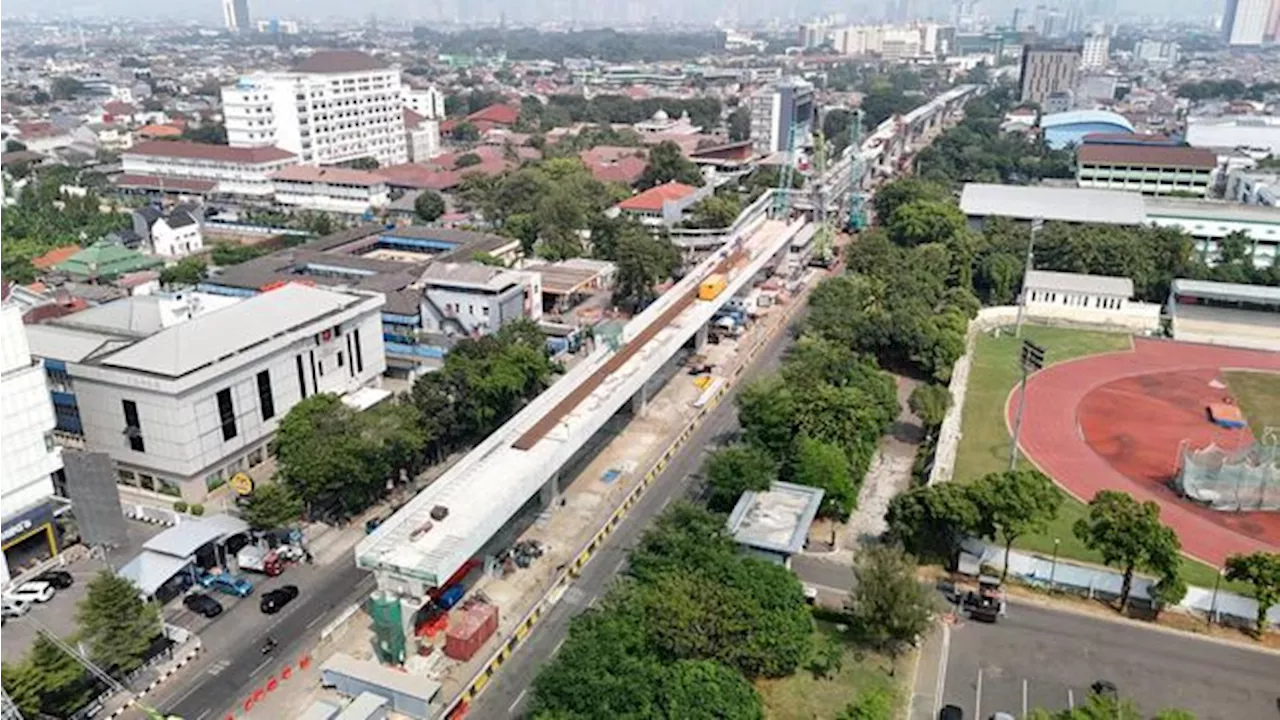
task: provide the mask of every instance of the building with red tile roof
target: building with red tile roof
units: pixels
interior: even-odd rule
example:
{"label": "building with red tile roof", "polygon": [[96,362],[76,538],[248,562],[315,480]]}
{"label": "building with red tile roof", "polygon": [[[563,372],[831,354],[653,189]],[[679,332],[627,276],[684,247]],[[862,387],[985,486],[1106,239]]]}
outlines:
{"label": "building with red tile roof", "polygon": [[614,206],[613,213],[630,216],[644,224],[657,226],[661,225],[670,226],[677,223],[682,219],[684,211],[711,193],[714,189],[709,186],[698,188],[673,181],[646,190],[626,199]]}
{"label": "building with red tile roof", "polygon": [[78,253],[82,248],[78,245],[68,245],[55,248],[38,257],[34,258],[31,262],[33,267],[38,270],[46,270],[68,259]]}
{"label": "building with red tile roof", "polygon": [[[124,176],[117,181],[117,185],[146,189],[154,183],[177,188],[184,182],[186,192],[209,192],[255,198],[270,197],[273,192],[270,174],[297,163],[298,159],[294,154],[276,147],[238,147],[194,142],[153,140],[142,142],[123,152],[121,158]],[[132,185],[123,185],[126,180]]]}
{"label": "building with red tile roof", "polygon": [[1147,144],[1125,145],[1086,143],[1077,150],[1077,185],[1083,188],[1138,191],[1148,195],[1191,194],[1202,197],[1208,194],[1217,164],[1217,154],[1202,148]]}
{"label": "building with red tile roof", "polygon": [[598,146],[579,153],[579,157],[594,177],[602,182],[616,182],[633,186],[639,179],[647,165],[647,148],[609,146]]}

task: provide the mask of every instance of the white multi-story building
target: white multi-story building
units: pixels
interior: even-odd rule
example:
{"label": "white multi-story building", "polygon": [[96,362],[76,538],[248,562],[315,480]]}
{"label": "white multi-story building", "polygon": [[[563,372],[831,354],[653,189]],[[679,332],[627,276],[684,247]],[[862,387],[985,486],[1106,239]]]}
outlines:
{"label": "white multi-story building", "polygon": [[1280,208],[1280,172],[1236,170],[1229,173],[1225,191],[1225,198],[1234,202],[1251,205],[1260,205]]}
{"label": "white multi-story building", "polygon": [[542,303],[541,275],[533,272],[523,272],[475,263],[433,263],[427,267],[414,287],[422,291],[421,315],[424,330],[451,335],[474,336],[489,334],[498,330],[505,324],[522,318],[535,316],[535,307],[540,314]]}
{"label": "white multi-story building", "polygon": [[55,514],[67,506],[55,497],[53,476],[62,469],[61,450],[53,441],[54,411],[42,364],[30,354],[20,306],[5,302],[0,313],[0,399],[3,407],[3,470],[0,474],[0,494],[2,498],[4,563],[0,565],[0,582],[5,584],[29,562],[57,554],[59,540],[54,522]]}
{"label": "white multi-story building", "polygon": [[407,144],[410,162],[422,163],[441,154],[440,141],[439,121],[425,118],[405,107],[404,114]]}
{"label": "white multi-story building", "polygon": [[134,211],[133,216],[133,227],[136,234],[143,239],[145,246],[154,254],[169,258],[181,258],[203,249],[203,237],[201,227],[201,212],[199,207],[182,205],[174,208],[168,215],[155,206],[147,206]]}
{"label": "white multi-story building", "polygon": [[300,165],[286,168],[272,175],[275,192],[275,202],[280,205],[315,211],[360,215],[370,210],[385,207],[390,202],[386,180],[382,176],[366,171],[334,167],[318,168]]}
{"label": "white multi-story building", "polygon": [[1081,64],[1086,69],[1099,69],[1104,68],[1108,65],[1110,36],[1104,33],[1088,34],[1084,39],[1081,52]]}
{"label": "white multi-story building", "polygon": [[273,147],[237,147],[178,141],[148,141],[136,145],[120,155],[124,174],[116,181],[121,185],[145,183],[163,187],[166,180],[175,189],[188,189],[195,192],[235,195],[254,198],[268,197],[274,192],[269,177],[274,172],[297,162],[295,154]]}
{"label": "white multi-story building", "polygon": [[335,164],[363,158],[374,158],[382,167],[407,162],[400,72],[361,51],[321,51],[300,62],[289,72],[245,76],[236,84],[222,88],[223,109],[229,144],[234,147],[278,147],[296,154],[303,163],[312,165]]}
{"label": "white multi-story building", "polygon": [[1149,39],[1142,39],[1135,45],[1134,56],[1139,61],[1154,65],[1177,65],[1180,53],[1180,47],[1178,42]]}
{"label": "white multi-story building", "polygon": [[426,119],[441,120],[445,118],[445,101],[443,93],[433,85],[425,88],[415,88],[405,83],[401,88],[401,95],[404,108],[411,110]]}
{"label": "white multi-story building", "polygon": [[748,101],[751,114],[750,137],[757,153],[766,154],[787,150],[791,132],[795,132],[795,147],[803,147],[810,142],[815,105],[814,86],[803,79],[788,79],[779,82],[750,96]]}
{"label": "white multi-story building", "polygon": [[222,6],[224,17],[224,25],[229,32],[236,33],[248,33],[252,28],[249,15],[248,0],[223,0]]}
{"label": "white multi-story building", "polygon": [[1267,33],[1273,0],[1226,0],[1222,26],[1223,37],[1230,46],[1261,45]]}
{"label": "white multi-story building", "polygon": [[28,328],[32,353],[65,368],[64,390],[77,417],[66,425],[79,428],[86,450],[107,453],[117,462],[120,483],[198,503],[235,474],[260,465],[268,455],[268,445],[280,421],[299,400],[320,392],[344,396],[379,385],[385,364],[381,325],[382,294],[328,290],[292,283],[245,299],[196,293],[129,297]]}

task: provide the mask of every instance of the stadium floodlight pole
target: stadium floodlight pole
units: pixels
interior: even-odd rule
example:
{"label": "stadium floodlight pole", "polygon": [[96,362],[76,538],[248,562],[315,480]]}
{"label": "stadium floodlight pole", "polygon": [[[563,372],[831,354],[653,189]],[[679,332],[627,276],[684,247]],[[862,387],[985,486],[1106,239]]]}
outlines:
{"label": "stadium floodlight pole", "polygon": [[1037,235],[1043,226],[1045,220],[1041,217],[1034,217],[1031,223],[1029,242],[1025,258],[1024,276],[1019,300],[1015,330],[1015,337],[1020,338],[1027,300],[1027,286],[1029,275],[1033,268],[1033,261],[1034,245]]}
{"label": "stadium floodlight pole", "polygon": [[1018,450],[1021,428],[1025,411],[1028,378],[1030,373],[1040,370],[1043,366],[1046,352],[1044,348],[1028,340],[1023,340],[1020,351],[1020,358],[1021,376],[1018,408],[1015,418],[1009,460],[1009,471],[1016,470],[1018,459]]}

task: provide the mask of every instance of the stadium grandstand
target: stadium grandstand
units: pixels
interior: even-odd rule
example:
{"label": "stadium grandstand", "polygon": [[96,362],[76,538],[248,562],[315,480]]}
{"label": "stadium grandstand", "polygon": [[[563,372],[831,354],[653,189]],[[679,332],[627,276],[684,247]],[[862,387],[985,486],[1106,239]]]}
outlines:
{"label": "stadium grandstand", "polygon": [[1172,335],[1176,340],[1280,351],[1280,288],[1275,287],[1183,279],[1174,279],[1166,311],[1171,323]]}

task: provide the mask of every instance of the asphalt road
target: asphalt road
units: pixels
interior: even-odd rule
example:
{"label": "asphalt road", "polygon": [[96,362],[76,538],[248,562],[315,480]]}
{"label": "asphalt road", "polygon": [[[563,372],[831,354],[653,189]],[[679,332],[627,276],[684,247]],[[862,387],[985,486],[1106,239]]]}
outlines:
{"label": "asphalt road", "polygon": [[[288,663],[295,662],[302,652],[313,646],[321,630],[344,608],[369,594],[374,586],[373,576],[356,566],[346,557],[326,566],[302,566],[290,570],[280,577],[258,583],[253,595],[238,603],[234,613],[227,612],[199,633],[206,650],[195,663],[175,676],[175,681],[157,697],[148,699],[168,713],[192,720],[223,717],[225,711],[237,706],[272,674]],[[263,615],[258,608],[258,599],[264,591],[289,583],[297,584],[301,591],[299,597],[275,615]],[[281,643],[269,656],[261,653],[262,645],[269,635]]]}
{"label": "asphalt road", "polygon": [[[733,400],[744,383],[740,380],[711,412],[650,488],[587,564],[579,578],[499,671],[494,682],[477,699],[467,717],[481,719],[519,717],[527,711],[532,682],[544,662],[552,658],[565,639],[570,621],[603,594],[625,563],[626,555],[653,518],[665,508],[673,498],[685,496],[693,489],[692,475],[701,465],[706,451],[739,429]],[[792,341],[789,327],[777,333],[744,372],[743,381],[778,370],[784,352]]]}
{"label": "asphalt road", "polygon": [[1039,707],[1057,711],[1082,702],[1094,681],[1108,680],[1116,685],[1121,695],[1135,702],[1146,716],[1172,706],[1189,711],[1200,720],[1277,720],[1280,716],[1280,656],[1176,633],[1032,605],[1010,603],[1007,616],[995,625],[968,621],[952,629],[942,702],[963,708],[965,718],[984,720],[999,711],[1021,717],[1024,711]]}

